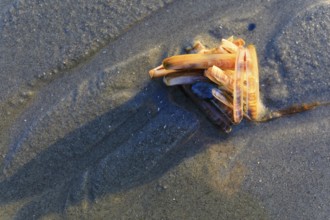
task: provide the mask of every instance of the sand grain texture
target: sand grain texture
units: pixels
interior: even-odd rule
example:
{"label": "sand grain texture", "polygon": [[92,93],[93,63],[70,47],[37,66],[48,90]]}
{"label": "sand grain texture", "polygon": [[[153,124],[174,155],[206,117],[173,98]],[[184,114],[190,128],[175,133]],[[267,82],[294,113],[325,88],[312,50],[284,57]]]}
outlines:
{"label": "sand grain texture", "polygon": [[330,165],[329,107],[323,107],[312,111],[262,124],[244,122],[234,128],[230,135],[224,134],[207,121],[205,117],[177,87],[167,88],[160,79],[150,80],[148,71],[159,64],[165,57],[181,53],[197,39],[211,47],[216,45],[221,38],[236,35],[255,45],[259,54],[261,91],[265,105],[272,109],[307,101],[329,101],[330,6],[328,1],[235,1],[200,0],[196,1],[113,0],[79,1],[0,1],[0,140],[0,219],[268,219],[326,219],[330,213]]}

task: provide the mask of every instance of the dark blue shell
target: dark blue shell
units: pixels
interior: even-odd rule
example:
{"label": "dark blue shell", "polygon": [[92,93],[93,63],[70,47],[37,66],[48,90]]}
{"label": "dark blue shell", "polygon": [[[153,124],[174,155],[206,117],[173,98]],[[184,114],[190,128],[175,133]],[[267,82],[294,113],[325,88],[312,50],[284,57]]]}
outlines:
{"label": "dark blue shell", "polygon": [[193,83],[191,90],[192,88],[193,93],[199,97],[199,98],[204,99],[209,99],[213,98],[212,92],[212,88],[213,89],[217,87],[212,84],[207,82],[198,82],[194,84]]}

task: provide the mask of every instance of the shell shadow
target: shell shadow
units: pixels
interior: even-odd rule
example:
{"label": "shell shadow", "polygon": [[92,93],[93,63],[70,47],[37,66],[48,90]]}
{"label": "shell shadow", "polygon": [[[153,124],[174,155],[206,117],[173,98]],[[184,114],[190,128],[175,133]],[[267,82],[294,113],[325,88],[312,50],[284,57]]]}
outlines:
{"label": "shell shadow", "polygon": [[[159,104],[159,95],[167,96],[168,92],[164,92],[164,88],[153,88],[158,90],[157,96],[149,95],[138,109],[133,110],[119,126],[107,131],[108,121],[116,114],[124,109],[129,109],[135,105],[136,100],[140,100],[143,95],[142,91],[129,101],[71,132],[55,143],[49,146],[30,161],[13,173],[13,175],[0,182],[0,204],[6,204],[32,198],[16,214],[16,219],[39,218],[50,213],[64,213],[67,208],[84,200],[93,201],[102,196],[119,192],[147,183],[160,177],[168,170],[181,162],[184,158],[192,156],[201,151],[206,146],[200,145],[196,146],[187,144],[190,138],[199,127],[199,121],[197,117],[202,117],[177,106],[168,97],[163,98],[163,102]],[[180,102],[185,107],[193,105],[178,88],[173,88],[176,95],[172,96],[175,102]],[[91,141],[92,134],[101,129],[107,130],[101,140],[95,143]]]}

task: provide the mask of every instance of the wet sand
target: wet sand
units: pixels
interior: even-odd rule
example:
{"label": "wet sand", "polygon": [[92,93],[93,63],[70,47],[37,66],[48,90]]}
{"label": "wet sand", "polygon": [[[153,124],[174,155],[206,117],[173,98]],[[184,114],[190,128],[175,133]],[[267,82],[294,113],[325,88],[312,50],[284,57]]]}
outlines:
{"label": "wet sand", "polygon": [[319,101],[330,101],[330,65],[330,6],[328,1],[265,1],[255,0],[247,2],[202,0],[193,2],[187,1],[89,1],[0,1],[0,118],[0,219],[256,219],[326,219],[330,212],[330,147],[330,108],[326,107],[264,123],[242,122],[228,136],[212,125],[179,88],[166,88],[161,79],[151,80],[147,71],[160,64],[163,58],[183,52],[184,48],[199,40],[211,47],[216,45],[222,37],[238,36],[255,45],[258,51],[262,99],[269,109],[276,109],[296,103]]}

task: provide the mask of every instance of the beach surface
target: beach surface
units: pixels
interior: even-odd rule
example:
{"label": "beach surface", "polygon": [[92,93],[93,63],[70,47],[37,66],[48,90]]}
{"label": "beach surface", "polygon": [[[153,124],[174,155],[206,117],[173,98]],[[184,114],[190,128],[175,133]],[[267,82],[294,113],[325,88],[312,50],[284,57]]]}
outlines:
{"label": "beach surface", "polygon": [[186,0],[98,0],[94,1],[80,0],[39,0],[0,0],[0,219],[237,219],[328,219],[330,214],[330,106],[325,106],[306,112],[263,123],[245,121],[234,127],[232,133],[226,134],[209,122],[188,97],[177,87],[166,87],[160,79],[150,79],[148,71],[159,65],[164,58],[181,53],[198,40],[210,47],[217,45],[222,38],[237,36],[256,46],[258,52],[262,100],[271,111],[299,103],[330,101],[330,2],[302,0],[295,1],[275,0],[227,1],[205,0],[190,1]]}

